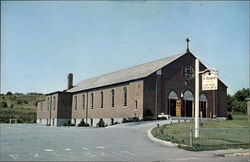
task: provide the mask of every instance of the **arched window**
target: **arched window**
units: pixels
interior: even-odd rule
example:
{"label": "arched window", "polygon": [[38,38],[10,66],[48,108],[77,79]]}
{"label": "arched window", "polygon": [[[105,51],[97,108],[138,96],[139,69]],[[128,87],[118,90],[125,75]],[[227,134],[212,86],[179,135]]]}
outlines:
{"label": "arched window", "polygon": [[206,102],[207,100],[206,96],[204,95],[206,94],[201,94],[200,97],[200,101]]}
{"label": "arched window", "polygon": [[74,97],[75,101],[75,110],[77,110],[77,96]]}
{"label": "arched window", "polygon": [[53,96],[53,110],[55,110],[56,104],[56,98],[57,97]]}
{"label": "arched window", "polygon": [[91,93],[91,109],[93,109],[94,101],[94,95],[95,94]]}
{"label": "arched window", "polygon": [[103,97],[103,91],[101,91],[100,94],[100,98],[101,104],[100,102],[100,107],[103,108],[103,99],[104,95]]}
{"label": "arched window", "polygon": [[114,107],[114,103],[115,101],[114,102],[115,98],[115,92],[113,88],[111,91],[111,106]]}
{"label": "arched window", "polygon": [[168,98],[173,100],[177,100],[178,99],[177,95],[175,91],[171,90],[169,93]]}
{"label": "arched window", "polygon": [[184,100],[186,100],[193,101],[194,99],[192,92],[188,90],[187,89],[184,93]]}
{"label": "arched window", "polygon": [[84,93],[82,97],[83,105],[83,109],[85,109],[85,97]]}
{"label": "arched window", "polygon": [[123,89],[123,105],[126,106],[127,106],[127,88],[125,86]]}

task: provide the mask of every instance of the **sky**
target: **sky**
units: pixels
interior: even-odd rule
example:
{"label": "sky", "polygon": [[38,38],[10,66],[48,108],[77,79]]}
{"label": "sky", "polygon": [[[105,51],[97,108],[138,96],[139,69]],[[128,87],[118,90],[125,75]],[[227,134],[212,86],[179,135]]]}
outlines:
{"label": "sky", "polygon": [[103,74],[185,52],[186,48],[185,38],[190,38],[190,51],[209,67],[218,68],[220,78],[228,87],[228,93],[232,94],[241,88],[249,88],[249,1],[243,1],[186,1],[136,1],[45,1],[1,1],[1,94],[9,91],[23,93],[32,92],[49,93],[55,91],[67,89],[67,73],[74,73],[74,85],[83,80]]}

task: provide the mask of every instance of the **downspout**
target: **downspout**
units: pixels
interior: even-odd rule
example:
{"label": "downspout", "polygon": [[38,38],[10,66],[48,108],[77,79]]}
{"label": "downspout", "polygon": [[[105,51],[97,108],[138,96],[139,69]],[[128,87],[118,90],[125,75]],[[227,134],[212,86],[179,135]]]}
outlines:
{"label": "downspout", "polygon": [[87,90],[87,94],[86,105],[86,123],[88,123],[88,92]]}
{"label": "downspout", "polygon": [[51,125],[51,113],[52,109],[51,111],[52,101],[52,94],[50,97],[49,109],[50,107],[50,127]]}

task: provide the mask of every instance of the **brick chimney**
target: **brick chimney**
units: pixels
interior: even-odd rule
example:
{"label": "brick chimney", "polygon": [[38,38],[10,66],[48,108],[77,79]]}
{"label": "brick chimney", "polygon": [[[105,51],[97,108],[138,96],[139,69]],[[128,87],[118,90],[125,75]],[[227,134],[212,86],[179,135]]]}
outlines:
{"label": "brick chimney", "polygon": [[72,88],[73,86],[73,75],[74,74],[70,73],[68,75],[68,89]]}

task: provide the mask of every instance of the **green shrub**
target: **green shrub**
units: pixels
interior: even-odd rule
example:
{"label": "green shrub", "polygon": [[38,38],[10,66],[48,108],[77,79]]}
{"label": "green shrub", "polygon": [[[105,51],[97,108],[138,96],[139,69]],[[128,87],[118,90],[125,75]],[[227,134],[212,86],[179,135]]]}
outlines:
{"label": "green shrub", "polygon": [[1,101],[0,103],[0,107],[5,108],[9,107],[8,106],[6,101]]}
{"label": "green shrub", "polygon": [[84,122],[84,119],[82,119],[82,120],[78,125],[78,127],[89,127],[89,124]]}
{"label": "green shrub", "polygon": [[145,116],[143,120],[146,121],[148,121],[157,120],[156,116]]}
{"label": "green shrub", "polygon": [[70,122],[72,121],[70,120],[68,120],[68,122],[62,125],[65,126],[75,126],[75,124]]}
{"label": "green shrub", "polygon": [[21,104],[23,104],[23,100],[22,99],[18,99],[17,98],[16,103],[20,105]]}
{"label": "green shrub", "polygon": [[97,127],[105,127],[106,126],[104,121],[102,120],[104,119],[100,119],[98,123],[97,122]]}
{"label": "green shrub", "polygon": [[123,118],[123,119],[122,123],[135,122],[142,121],[138,118],[140,117],[135,117],[131,118]]}
{"label": "green shrub", "polygon": [[120,124],[117,122],[117,121],[112,124],[113,125]]}
{"label": "green shrub", "polygon": [[231,113],[229,114],[228,115],[227,119],[229,120],[233,120],[232,114]]}
{"label": "green shrub", "polygon": [[12,108],[14,107],[14,104],[12,102],[9,107]]}

